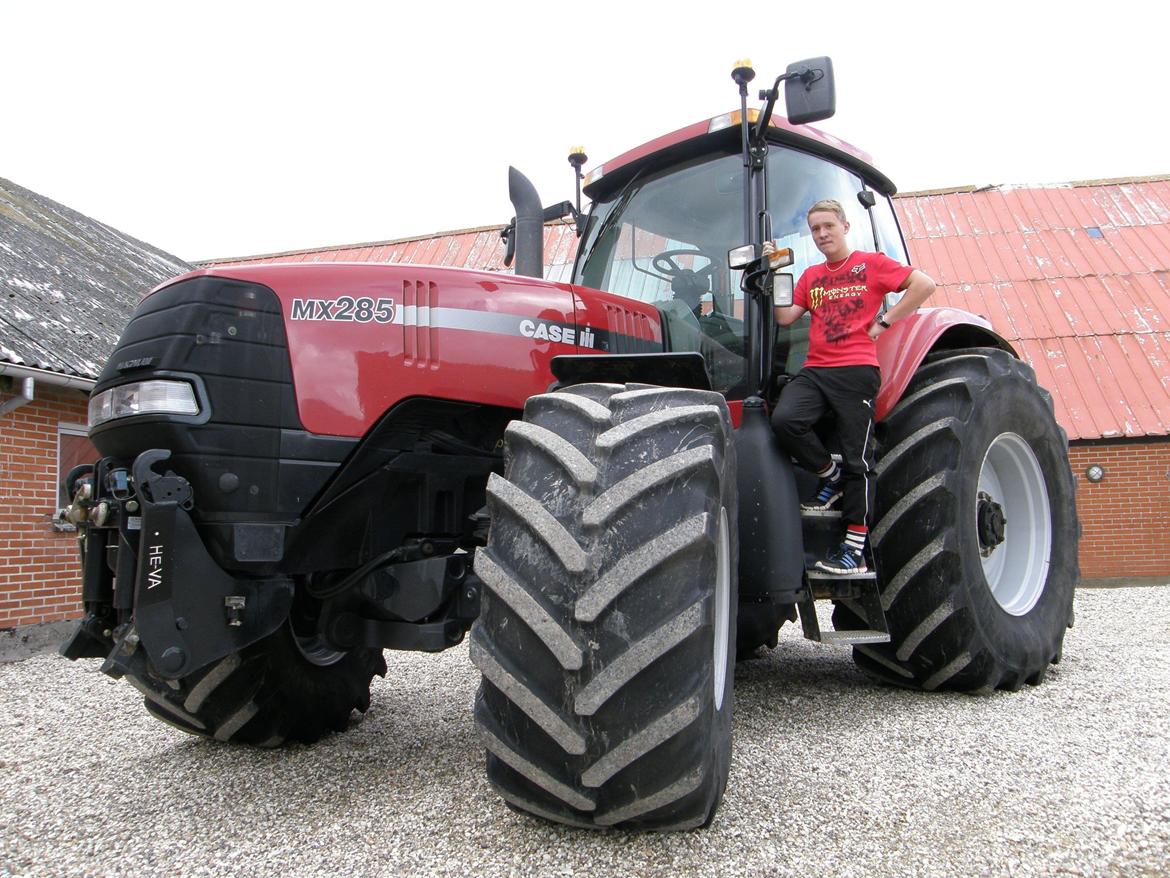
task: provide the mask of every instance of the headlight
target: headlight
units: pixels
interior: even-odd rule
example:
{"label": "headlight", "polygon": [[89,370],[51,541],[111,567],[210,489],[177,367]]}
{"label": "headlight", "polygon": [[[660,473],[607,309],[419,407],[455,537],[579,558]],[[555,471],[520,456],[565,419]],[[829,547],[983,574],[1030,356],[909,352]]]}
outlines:
{"label": "headlight", "polygon": [[88,406],[88,426],[92,428],[111,419],[144,414],[163,414],[196,415],[200,412],[194,389],[189,383],[179,381],[152,380],[126,384],[101,392],[90,399]]}

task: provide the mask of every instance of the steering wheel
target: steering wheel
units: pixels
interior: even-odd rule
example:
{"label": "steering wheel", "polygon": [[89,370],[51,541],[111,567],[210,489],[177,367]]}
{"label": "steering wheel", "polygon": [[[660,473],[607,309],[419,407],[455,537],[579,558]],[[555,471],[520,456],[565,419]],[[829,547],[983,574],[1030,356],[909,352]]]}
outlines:
{"label": "steering wheel", "polygon": [[681,301],[698,316],[701,301],[703,296],[713,292],[713,278],[718,266],[712,261],[706,266],[697,270],[681,266],[675,258],[683,256],[697,256],[708,258],[704,253],[695,249],[666,250],[653,257],[652,266],[669,279],[675,300]]}
{"label": "steering wheel", "polygon": [[712,277],[717,269],[717,264],[713,261],[709,261],[708,265],[698,270],[683,267],[676,261],[676,257],[689,256],[696,256],[709,259],[708,255],[698,249],[676,249],[663,251],[652,258],[652,264],[655,269],[672,279],[676,277],[689,275],[697,279],[706,279]]}

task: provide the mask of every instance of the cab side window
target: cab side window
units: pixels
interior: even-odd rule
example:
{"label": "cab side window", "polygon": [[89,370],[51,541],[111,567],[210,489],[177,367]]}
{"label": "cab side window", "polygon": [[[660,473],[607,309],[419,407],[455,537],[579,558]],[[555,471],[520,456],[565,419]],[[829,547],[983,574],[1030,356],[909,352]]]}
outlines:
{"label": "cab side window", "polygon": [[905,247],[890,198],[875,192],[876,203],[870,211],[876,236],[878,251],[903,264],[909,264]]}

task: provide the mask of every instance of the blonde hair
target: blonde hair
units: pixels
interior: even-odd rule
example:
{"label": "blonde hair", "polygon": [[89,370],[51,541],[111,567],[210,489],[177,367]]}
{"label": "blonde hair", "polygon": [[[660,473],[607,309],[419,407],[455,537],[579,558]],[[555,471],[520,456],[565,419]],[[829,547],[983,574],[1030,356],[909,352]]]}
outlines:
{"label": "blonde hair", "polygon": [[845,212],[840,202],[834,199],[823,199],[813,204],[806,214],[806,220],[814,212],[829,212],[834,213],[843,224],[847,222]]}

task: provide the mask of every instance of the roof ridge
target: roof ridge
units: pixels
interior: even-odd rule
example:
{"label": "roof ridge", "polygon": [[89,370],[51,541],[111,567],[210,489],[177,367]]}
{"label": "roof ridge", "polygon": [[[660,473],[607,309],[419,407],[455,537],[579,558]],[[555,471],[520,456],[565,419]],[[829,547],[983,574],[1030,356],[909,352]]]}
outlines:
{"label": "roof ridge", "polygon": [[[248,262],[257,260],[288,256],[361,249],[371,247],[388,246],[449,237],[467,234],[478,234],[483,232],[500,231],[506,226],[498,224],[493,224],[417,235],[393,239],[295,249],[259,254],[212,259],[195,260],[191,264],[199,267]],[[569,225],[570,221],[565,219],[547,221],[544,226]]]}
{"label": "roof ridge", "polygon": [[940,195],[973,193],[987,191],[1005,191],[1025,189],[1087,188],[1091,187],[1124,185],[1138,183],[1161,182],[1170,181],[1170,174],[1133,176],[1044,183],[993,183],[978,185],[964,185],[895,193],[894,198],[925,197]]}

